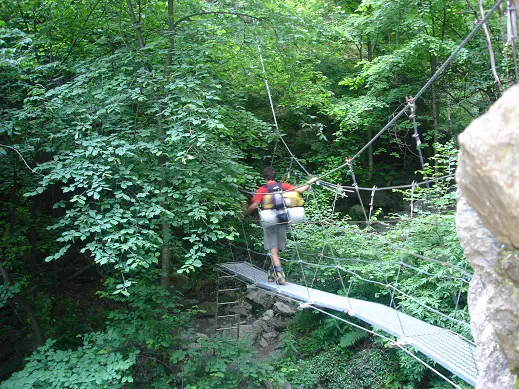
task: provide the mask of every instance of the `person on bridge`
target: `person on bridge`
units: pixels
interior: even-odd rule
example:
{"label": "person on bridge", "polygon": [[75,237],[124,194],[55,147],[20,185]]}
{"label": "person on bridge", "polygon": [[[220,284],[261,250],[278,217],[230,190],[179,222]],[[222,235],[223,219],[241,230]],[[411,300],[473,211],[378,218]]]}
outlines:
{"label": "person on bridge", "polygon": [[[272,265],[269,270],[268,275],[268,281],[272,282],[276,281],[279,285],[285,284],[285,275],[281,265],[280,257],[279,253],[285,249],[286,245],[286,241],[287,221],[277,223],[277,224],[263,227],[264,233],[264,248],[269,251],[271,257]],[[258,188],[251,200],[251,205],[246,209],[245,214],[249,215],[261,205],[266,208],[274,206],[271,204],[266,204],[273,201],[274,196],[267,196],[272,193],[287,191],[293,191],[300,194],[309,189],[311,185],[317,181],[318,177],[313,177],[309,180],[303,186],[297,187],[285,182],[275,182],[276,170],[269,165],[263,170],[263,174],[266,184]]]}

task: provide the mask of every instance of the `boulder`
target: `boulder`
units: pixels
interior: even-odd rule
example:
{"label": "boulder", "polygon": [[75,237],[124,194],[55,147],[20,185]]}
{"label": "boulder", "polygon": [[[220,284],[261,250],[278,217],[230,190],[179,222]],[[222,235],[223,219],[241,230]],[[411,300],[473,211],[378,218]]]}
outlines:
{"label": "boulder", "polygon": [[268,322],[271,327],[274,328],[275,331],[282,332],[287,328],[288,322],[287,317],[283,317],[279,315],[276,315],[275,317]]}
{"label": "boulder", "polygon": [[259,288],[254,289],[248,289],[246,296],[246,300],[259,308],[267,309],[271,307],[276,297],[272,295]]}
{"label": "boulder", "polygon": [[208,335],[201,333],[197,333],[193,335],[191,335],[192,342],[182,347],[185,350],[192,349],[197,349],[201,348],[200,344],[198,343],[198,339],[202,339],[201,338],[205,339],[209,338]]}
{"label": "boulder", "polygon": [[274,339],[278,337],[279,334],[276,332],[273,331],[265,333],[262,335],[264,339],[265,339],[269,342],[270,342]]}
{"label": "boulder", "polygon": [[258,345],[263,348],[265,348],[269,346],[268,342],[264,337],[260,336],[258,340]]}
{"label": "boulder", "polygon": [[281,316],[287,317],[294,316],[297,312],[291,307],[285,303],[280,301],[277,301],[273,306],[273,308],[274,312],[275,312]]}
{"label": "boulder", "polygon": [[226,314],[237,314],[239,313],[240,315],[245,317],[249,315],[252,310],[252,308],[251,304],[250,304],[245,301],[241,301],[240,303],[235,304],[227,305],[225,310],[224,310]]}
{"label": "boulder", "polygon": [[174,273],[170,275],[170,284],[173,289],[181,293],[184,293],[192,289],[193,285],[191,281],[186,275],[179,273]]}
{"label": "boulder", "polygon": [[475,120],[471,124],[459,137],[460,144],[459,163],[456,178],[468,203],[478,213],[487,229],[501,242],[511,247],[519,248],[519,102],[519,84],[508,90],[489,110],[486,114]]}
{"label": "boulder", "polygon": [[257,332],[269,332],[271,331],[271,327],[267,324],[267,322],[261,319],[259,319],[252,323],[252,325],[253,327],[259,331]]}
{"label": "boulder", "polygon": [[181,299],[180,302],[181,305],[186,308],[189,308],[199,304],[203,302],[198,299]]}
{"label": "boulder", "polygon": [[285,343],[284,340],[286,336],[285,333],[280,333],[276,343],[275,344],[274,349],[279,350],[283,349],[285,347]]}
{"label": "boulder", "polygon": [[[376,191],[373,199],[373,203],[374,209],[382,208],[387,211],[394,211],[402,209],[403,205],[402,197],[400,194],[386,191]],[[366,191],[362,190],[364,191],[360,191],[361,197],[364,205],[368,210],[370,205],[371,199],[371,191]],[[352,193],[348,195],[356,198],[356,193]]]}
{"label": "boulder", "polygon": [[[349,212],[348,212],[353,221],[365,221],[366,219],[365,215],[364,214],[362,206],[359,204],[355,204],[350,208]],[[366,210],[366,214],[370,213]]]}
{"label": "boulder", "polygon": [[252,342],[253,343],[255,342],[260,332],[257,327],[252,326],[254,325],[250,325],[246,324],[248,325],[240,325],[239,332],[239,338],[243,340],[248,340]]}
{"label": "boulder", "polygon": [[269,321],[269,320],[273,319],[274,315],[274,311],[272,309],[268,309],[270,310],[265,311],[261,319],[265,321]]}

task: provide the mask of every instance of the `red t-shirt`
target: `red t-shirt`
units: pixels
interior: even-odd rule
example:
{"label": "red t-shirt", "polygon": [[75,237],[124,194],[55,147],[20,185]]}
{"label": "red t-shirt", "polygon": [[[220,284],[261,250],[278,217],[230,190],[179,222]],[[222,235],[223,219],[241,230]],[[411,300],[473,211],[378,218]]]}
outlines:
{"label": "red t-shirt", "polygon": [[[251,203],[257,202],[261,203],[265,194],[266,194],[270,193],[265,185],[258,188],[258,189],[255,194],[252,198]],[[289,190],[295,188],[293,185],[283,182],[282,184],[281,182],[281,186],[284,191]],[[274,183],[277,181],[268,181],[267,184],[268,185],[272,183]]]}

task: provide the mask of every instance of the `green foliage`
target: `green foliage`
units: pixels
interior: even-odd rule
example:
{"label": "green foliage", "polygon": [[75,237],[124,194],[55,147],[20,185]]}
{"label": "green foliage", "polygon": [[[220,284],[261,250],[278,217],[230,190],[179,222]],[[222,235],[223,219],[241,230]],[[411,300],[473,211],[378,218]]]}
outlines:
{"label": "green foliage", "polygon": [[387,377],[396,368],[390,356],[386,354],[380,349],[374,348],[372,349],[365,349],[358,352],[351,358],[334,349],[323,352],[308,360],[302,361],[297,364],[296,370],[290,378],[290,382],[302,388],[314,388],[319,384],[329,389],[385,388]]}
{"label": "green foliage", "polygon": [[419,382],[423,379],[424,375],[426,369],[424,365],[416,362],[416,360],[406,353],[398,350],[399,362],[401,369],[401,374],[408,380],[412,382]]}
{"label": "green foliage", "polygon": [[120,333],[126,339],[130,339],[138,344],[144,345],[151,350],[163,350],[179,343],[178,333],[187,327],[191,315],[190,311],[182,311],[178,296],[171,296],[169,292],[158,285],[154,285],[152,281],[152,274],[147,274],[134,280],[131,290],[131,299],[117,293],[117,287],[113,279],[107,280],[106,291],[100,292],[101,296],[120,303],[125,304],[120,308],[109,313],[107,324],[109,328],[118,328]]}
{"label": "green foliage", "polygon": [[[220,85],[211,85],[201,73],[196,79],[188,74],[174,74],[172,81],[166,82],[156,75],[150,81],[150,74],[143,69],[136,68],[133,59],[124,51],[104,59],[81,65],[76,80],[46,93],[45,116],[61,128],[52,135],[61,146],[53,160],[39,165],[38,170],[46,174],[32,195],[43,192],[45,188],[59,183],[67,197],[55,206],[65,208],[65,214],[53,228],[59,230],[64,247],[47,260],[60,258],[71,245],[77,242],[82,246],[81,252],[88,252],[100,265],[111,264],[114,268],[128,271],[141,267],[148,267],[157,262],[157,252],[164,239],[158,226],[166,222],[179,231],[174,239],[186,240],[188,244],[184,253],[186,271],[201,266],[201,260],[213,251],[206,243],[234,236],[222,231],[222,220],[234,213],[237,195],[235,189],[244,168],[237,163],[240,154],[229,145],[229,135],[219,111]],[[145,116],[141,118],[130,115],[137,104],[144,113],[160,112],[158,125]],[[158,87],[169,91],[166,97],[158,99],[154,96]],[[76,121],[67,122],[65,117],[72,112],[81,112]],[[164,134],[162,138],[154,140],[155,125],[159,126]],[[197,96],[201,95],[211,103],[205,105]],[[144,86],[136,89],[130,86],[135,82]],[[114,62],[120,66],[114,74]]]}
{"label": "green foliage", "polygon": [[19,283],[13,285],[4,283],[0,285],[0,308],[2,308],[6,305],[7,305],[10,299],[15,295],[20,292],[21,288],[21,284]]}
{"label": "green foliage", "polygon": [[339,344],[342,347],[346,348],[350,347],[354,345],[359,341],[368,337],[367,333],[364,331],[357,329],[352,331],[351,331],[344,334],[341,338]]}
{"label": "green foliage", "polygon": [[216,387],[227,388],[247,387],[254,388],[261,388],[264,383],[280,384],[282,380],[281,376],[271,364],[254,362],[255,354],[249,343],[243,342],[233,342],[217,339],[203,339],[198,339],[197,346],[185,351],[175,353],[172,357],[176,360],[188,359],[182,366],[181,376],[185,386],[191,388],[207,389]]}
{"label": "green foliage", "polygon": [[291,331],[286,331],[284,332],[283,343],[283,350],[284,356],[293,362],[297,359],[298,350],[297,345],[297,341],[295,337]]}
{"label": "green foliage", "polygon": [[105,333],[92,333],[85,336],[83,340],[83,345],[76,350],[56,350],[53,346],[55,342],[50,340],[31,355],[26,364],[24,370],[13,374],[11,378],[0,385],[1,389],[22,388],[89,388],[93,387],[102,388],[123,388],[129,382],[134,381],[128,371],[136,362],[138,351],[118,351],[117,346],[122,344],[124,340],[116,331],[109,331]]}
{"label": "green foliage", "polygon": [[281,362],[279,369],[293,386],[303,389],[312,389],[318,387],[320,380],[320,376],[318,372],[314,371],[313,367],[303,361],[296,363],[290,360],[285,360]]}

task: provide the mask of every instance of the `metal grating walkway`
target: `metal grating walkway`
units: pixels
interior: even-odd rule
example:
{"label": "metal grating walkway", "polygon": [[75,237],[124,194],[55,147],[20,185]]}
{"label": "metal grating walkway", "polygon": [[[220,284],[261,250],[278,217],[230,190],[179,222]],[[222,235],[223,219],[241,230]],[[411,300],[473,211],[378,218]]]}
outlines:
{"label": "metal grating walkway", "polygon": [[341,312],[348,312],[358,318],[400,339],[404,339],[407,344],[415,348],[472,386],[476,385],[478,372],[475,360],[475,346],[448,330],[429,324],[381,304],[341,296],[287,282],[283,287],[267,281],[267,273],[247,263],[241,262],[237,263],[225,263],[220,265],[225,271],[245,281],[251,282],[264,289],[304,302],[310,302],[317,307],[322,307]]}

